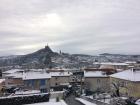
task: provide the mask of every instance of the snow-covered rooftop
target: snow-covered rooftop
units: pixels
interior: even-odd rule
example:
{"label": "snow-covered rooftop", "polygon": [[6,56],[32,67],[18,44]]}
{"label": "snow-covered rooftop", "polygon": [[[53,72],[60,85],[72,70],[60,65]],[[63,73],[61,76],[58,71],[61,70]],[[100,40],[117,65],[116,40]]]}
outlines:
{"label": "snow-covered rooftop", "polygon": [[59,76],[69,76],[73,73],[67,72],[50,72],[50,74],[53,78],[54,75],[55,77],[57,76],[61,77]]}
{"label": "snow-covered rooftop", "polygon": [[6,75],[6,77],[18,78],[22,78],[24,80],[37,79],[44,79],[51,78],[51,75],[49,73],[43,72],[34,72],[28,71],[30,72],[26,72],[20,73],[22,72],[17,72]]}
{"label": "snow-covered rooftop", "polygon": [[51,75],[48,73],[34,72],[26,72],[28,73],[24,73],[23,76],[23,80],[37,79],[46,79],[51,78]]}
{"label": "snow-covered rooftop", "polygon": [[102,65],[101,64],[100,69],[114,69],[116,68],[112,65]]}
{"label": "snow-covered rooftop", "polygon": [[15,73],[15,72],[24,71],[21,69],[13,69],[9,70],[2,73],[8,74]]}
{"label": "snow-covered rooftop", "polygon": [[6,77],[18,78],[22,78],[23,77],[23,73],[15,72],[16,73],[12,73],[5,76]]}
{"label": "snow-covered rooftop", "polygon": [[104,72],[100,71],[87,71],[89,72],[84,72],[84,77],[108,77]]}
{"label": "snow-covered rooftop", "polygon": [[114,63],[110,62],[100,62],[102,63],[98,62],[93,63],[95,64],[106,65],[121,66],[126,66],[130,64],[124,63],[118,63],[112,62]]}
{"label": "snow-covered rooftop", "polygon": [[137,82],[140,81],[140,71],[136,70],[135,71],[131,70],[126,70],[124,71],[110,75],[110,77],[112,77],[126,80],[133,81]]}
{"label": "snow-covered rooftop", "polygon": [[[24,71],[20,69],[14,69],[12,70],[11,70],[4,72],[8,75],[5,75],[5,77],[20,78],[24,79],[22,80],[36,79],[45,79],[50,78],[54,76],[54,77],[58,76],[59,78],[60,76],[63,77],[69,76],[73,73],[66,71],[60,72],[62,71],[58,72],[59,71],[55,72],[51,71],[53,72],[49,72],[47,73],[44,69],[40,69],[36,70],[37,69],[32,69],[28,71]],[[21,71],[23,72],[20,72]]]}
{"label": "snow-covered rooftop", "polygon": [[45,71],[45,69],[30,69],[30,71],[38,72]]}
{"label": "snow-covered rooftop", "polygon": [[127,61],[124,63],[129,64],[136,64],[138,62],[134,61]]}

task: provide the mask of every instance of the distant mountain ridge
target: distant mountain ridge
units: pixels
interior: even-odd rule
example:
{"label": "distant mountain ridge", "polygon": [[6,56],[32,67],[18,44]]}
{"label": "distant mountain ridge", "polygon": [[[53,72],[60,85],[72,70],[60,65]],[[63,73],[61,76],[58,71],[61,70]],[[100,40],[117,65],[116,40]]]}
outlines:
{"label": "distant mountain ridge", "polygon": [[100,56],[95,56],[83,54],[70,54],[62,52],[58,53],[57,52],[53,52],[51,48],[48,45],[43,48],[35,52],[25,55],[15,55],[3,57],[0,57],[0,66],[13,66],[18,65],[30,68],[37,68],[52,67],[71,68],[88,67],[93,67],[93,63],[96,62],[117,62],[134,61],[140,61],[140,55],[129,55],[113,54],[105,53],[98,55]]}
{"label": "distant mountain ridge", "polygon": [[115,54],[107,53],[103,53],[99,55],[110,56],[140,56],[140,54],[138,55],[137,53],[136,55],[130,54],[132,55],[126,54]]}

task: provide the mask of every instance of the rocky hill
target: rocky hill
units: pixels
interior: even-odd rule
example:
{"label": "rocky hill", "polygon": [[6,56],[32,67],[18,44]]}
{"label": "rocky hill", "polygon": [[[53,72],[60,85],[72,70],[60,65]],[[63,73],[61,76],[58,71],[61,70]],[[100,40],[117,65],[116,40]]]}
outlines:
{"label": "rocky hill", "polygon": [[98,61],[99,62],[117,62],[134,61],[140,61],[140,55],[130,55],[112,54],[105,53],[103,54],[98,55],[100,56],[95,56],[80,54],[71,54],[60,52],[61,53],[53,52],[49,46],[44,46],[46,47],[30,54],[24,55],[20,55],[16,56],[16,55],[4,57],[0,57],[0,66],[12,66],[19,65],[23,67],[34,68],[56,67],[67,68],[76,68],[88,66],[89,67],[93,67],[93,63]]}

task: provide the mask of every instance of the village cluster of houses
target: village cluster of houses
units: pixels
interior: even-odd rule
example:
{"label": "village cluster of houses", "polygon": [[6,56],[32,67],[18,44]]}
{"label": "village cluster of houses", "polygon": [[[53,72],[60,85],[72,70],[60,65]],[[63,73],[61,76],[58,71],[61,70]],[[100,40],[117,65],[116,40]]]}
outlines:
{"label": "village cluster of houses", "polygon": [[[139,93],[140,87],[140,71],[138,68],[134,68],[134,67],[136,63],[132,62],[128,62],[126,63],[95,63],[95,65],[99,65],[99,67],[97,68],[85,68],[80,70],[72,69],[31,69],[27,70],[19,69],[13,69],[5,71],[2,74],[2,79],[0,79],[0,90],[2,94],[3,87],[4,88],[8,88],[13,87],[20,88],[24,90],[38,90],[42,92],[45,92],[56,91],[64,87],[68,86],[68,87],[73,85],[76,84],[80,85],[81,90],[89,90],[95,92],[103,92],[110,93],[115,96],[124,96],[129,97],[140,98],[140,91]],[[74,74],[78,73],[77,74],[77,75]]]}
{"label": "village cluster of houses", "polygon": [[85,76],[84,74],[85,82],[85,86],[91,90],[93,91],[97,91],[98,90],[104,92],[111,93],[113,97],[114,96],[118,96],[117,97],[121,96],[128,97],[140,98],[140,91],[139,93],[140,87],[140,69],[136,68],[137,69],[132,68],[132,65],[124,63],[102,63],[102,64],[99,69],[94,68],[92,69],[85,69]]}
{"label": "village cluster of houses", "polygon": [[10,70],[3,72],[3,77],[4,79],[3,84],[1,84],[2,87],[9,88],[14,87],[21,88],[25,90],[25,89],[32,90],[40,90],[42,92],[49,92],[51,88],[52,87],[56,87],[58,86],[67,84],[69,82],[69,78],[71,74],[70,72],[64,72],[63,70],[58,72],[54,70],[53,69],[50,73],[50,71],[46,71],[45,69],[32,69],[28,70],[18,69],[14,69]]}

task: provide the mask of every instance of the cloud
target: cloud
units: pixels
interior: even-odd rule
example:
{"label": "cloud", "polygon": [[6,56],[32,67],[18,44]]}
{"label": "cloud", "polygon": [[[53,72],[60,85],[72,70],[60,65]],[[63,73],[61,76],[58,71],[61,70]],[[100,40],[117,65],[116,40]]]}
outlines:
{"label": "cloud", "polygon": [[105,0],[107,1],[101,0],[67,0],[27,0],[29,1],[21,0],[1,0],[0,7],[0,24],[1,22],[0,29],[0,39],[1,37],[0,46],[0,55],[3,56],[3,55],[24,54],[30,53],[45,46],[48,42],[55,52],[60,49],[63,51],[71,53],[78,53],[93,54],[91,55],[107,52],[112,53],[135,54],[140,54],[140,49],[137,47],[140,43],[140,29],[139,31],[140,23],[140,0],[131,1],[133,0]]}

